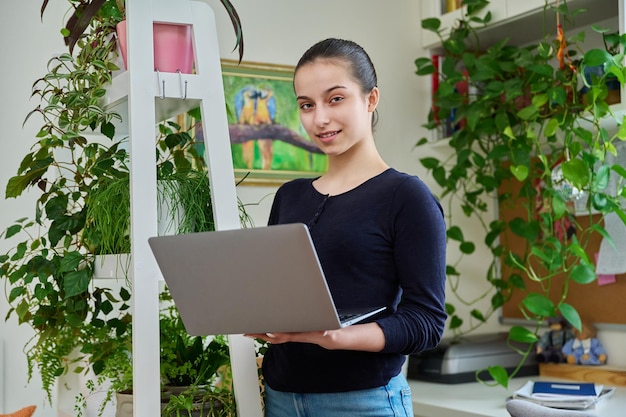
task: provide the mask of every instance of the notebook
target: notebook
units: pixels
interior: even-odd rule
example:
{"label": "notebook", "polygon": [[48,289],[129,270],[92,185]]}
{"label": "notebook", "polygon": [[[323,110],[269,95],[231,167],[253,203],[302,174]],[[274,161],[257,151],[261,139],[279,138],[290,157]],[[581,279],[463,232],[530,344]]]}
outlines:
{"label": "notebook", "polygon": [[[326,281],[307,227],[303,224],[297,223],[251,228],[153,237],[149,238],[149,244],[188,333],[194,335],[232,334],[331,330],[351,325],[384,310],[383,306],[365,308],[360,311],[337,311]],[[340,321],[339,315],[347,317],[344,321]]]}

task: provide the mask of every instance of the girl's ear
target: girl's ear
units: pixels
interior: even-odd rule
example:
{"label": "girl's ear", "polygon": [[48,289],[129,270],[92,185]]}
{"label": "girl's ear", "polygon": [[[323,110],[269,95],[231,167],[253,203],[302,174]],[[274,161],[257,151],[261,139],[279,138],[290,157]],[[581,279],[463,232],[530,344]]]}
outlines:
{"label": "girl's ear", "polygon": [[368,102],[368,110],[369,112],[373,112],[376,108],[379,101],[379,91],[378,87],[374,87],[368,94],[367,98]]}

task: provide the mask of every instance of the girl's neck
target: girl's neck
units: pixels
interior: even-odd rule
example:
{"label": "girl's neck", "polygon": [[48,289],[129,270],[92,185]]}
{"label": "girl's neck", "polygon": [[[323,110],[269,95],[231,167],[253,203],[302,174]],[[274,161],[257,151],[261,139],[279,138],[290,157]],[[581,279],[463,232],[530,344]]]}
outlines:
{"label": "girl's neck", "polygon": [[339,155],[329,156],[329,163],[327,172],[313,183],[315,187],[321,194],[337,195],[348,191],[360,185],[370,179],[380,174],[389,168],[374,147],[366,152],[364,151],[352,154],[348,153]]}

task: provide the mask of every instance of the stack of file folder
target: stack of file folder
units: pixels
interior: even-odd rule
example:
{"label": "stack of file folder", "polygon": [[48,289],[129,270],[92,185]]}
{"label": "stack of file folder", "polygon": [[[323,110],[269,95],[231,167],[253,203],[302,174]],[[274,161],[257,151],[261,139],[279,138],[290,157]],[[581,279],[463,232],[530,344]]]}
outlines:
{"label": "stack of file folder", "polygon": [[529,381],[514,393],[512,398],[526,400],[534,403],[553,408],[570,409],[585,409],[593,407],[602,399],[610,397],[615,391],[615,387],[604,387],[603,385],[587,382],[567,382],[545,381]]}

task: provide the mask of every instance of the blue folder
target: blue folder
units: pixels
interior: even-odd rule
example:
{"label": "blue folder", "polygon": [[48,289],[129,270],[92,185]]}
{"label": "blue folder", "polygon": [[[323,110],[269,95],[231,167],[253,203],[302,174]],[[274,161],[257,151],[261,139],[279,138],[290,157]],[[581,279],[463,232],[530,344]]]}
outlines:
{"label": "blue folder", "polygon": [[594,383],[575,383],[561,382],[539,381],[534,381],[532,393],[535,394],[571,395],[580,396],[597,396],[596,388]]}

